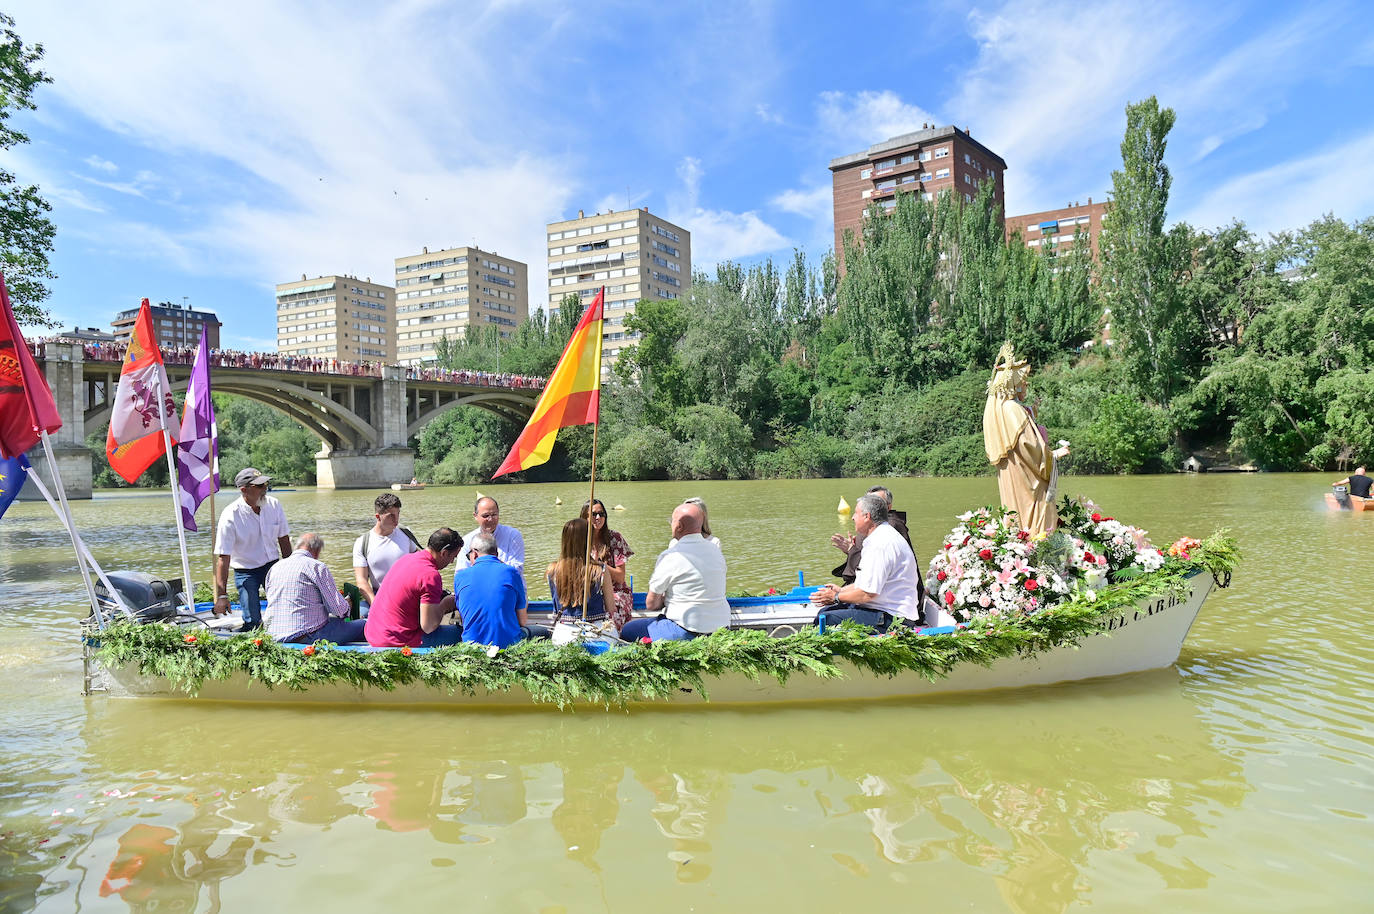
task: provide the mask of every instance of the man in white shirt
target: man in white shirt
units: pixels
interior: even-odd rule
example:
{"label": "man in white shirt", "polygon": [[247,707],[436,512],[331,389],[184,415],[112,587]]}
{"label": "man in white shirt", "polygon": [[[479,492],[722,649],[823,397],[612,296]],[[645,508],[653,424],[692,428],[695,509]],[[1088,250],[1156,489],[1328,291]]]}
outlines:
{"label": "man in white shirt", "polygon": [[378,496],[374,503],[376,523],[374,527],[356,540],[353,549],[353,564],[356,584],[364,601],[370,604],[375,601],[377,591],[390,567],[401,557],[422,548],[407,529],[399,526],[401,499],[390,492]]}
{"label": "man in white shirt", "polygon": [[654,640],[688,640],[728,626],[731,610],[726,597],[726,563],[720,548],[702,536],[703,511],[698,505],[683,503],[672,514],[672,531],[675,544],[660,554],[650,581],[646,601],[646,610],[661,613],[655,618],[633,619],[622,628],[621,636],[625,641]]}
{"label": "man in white shirt", "polygon": [[248,466],[234,477],[242,496],[229,505],[220,516],[216,529],[215,554],[215,600],[213,611],[216,615],[228,614],[230,603],[227,593],[228,573],[232,567],[244,622],[242,631],[258,628],[262,625],[260,591],[265,585],[268,571],[277,560],[291,556],[290,529],[279,501],[265,493],[271,478]]}
{"label": "man in white shirt", "polygon": [[824,621],[830,625],[849,618],[883,633],[894,624],[915,628],[922,626],[924,591],[918,564],[912,548],[888,522],[888,504],[880,494],[869,493],[859,498],[853,513],[856,532],[863,538],[862,553],[854,582],[841,587],[826,585],[812,593],[810,600],[823,610]]}
{"label": "man in white shirt", "polygon": [[[493,498],[482,496],[476,502],[474,508],[474,517],[478,524],[477,528],[462,538],[464,542],[470,542],[472,537],[480,533],[487,533],[495,538],[498,550],[497,555],[500,561],[515,568],[523,574],[523,567],[525,563],[525,547],[522,534],[516,529],[499,523],[500,511],[497,503]],[[457,559],[455,574],[473,564],[466,553]]]}

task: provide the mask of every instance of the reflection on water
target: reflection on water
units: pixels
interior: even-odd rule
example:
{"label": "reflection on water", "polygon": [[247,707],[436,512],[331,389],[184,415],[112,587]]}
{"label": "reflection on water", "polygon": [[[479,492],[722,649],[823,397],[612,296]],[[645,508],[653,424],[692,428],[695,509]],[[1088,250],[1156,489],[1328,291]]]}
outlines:
{"label": "reflection on water", "polygon": [[[1334,575],[1323,582],[1322,626],[1312,628],[1312,592],[1278,556],[1300,547],[1337,567],[1358,567],[1374,538],[1374,518],[1331,516],[1302,506],[1312,479],[1265,477],[1236,480],[1077,480],[1087,491],[1165,539],[1230,523],[1251,556],[1233,588],[1210,599],[1176,669],[1108,681],[907,704],[650,713],[460,713],[80,699],[72,600],[47,601],[65,560],[35,514],[0,525],[0,697],[8,711],[0,720],[0,911],[310,909],[531,911],[965,909],[978,911],[1368,909],[1364,860],[1374,789],[1366,774],[1374,760],[1374,641],[1364,632],[1368,605],[1358,584]],[[739,580],[777,583],[785,565],[826,568],[836,493],[856,494],[864,483],[828,481],[763,487],[700,484]],[[897,480],[894,488],[915,519],[918,549],[931,549],[944,518],[976,500],[977,481]],[[676,487],[623,487],[606,498],[634,508],[619,523],[650,565]],[[300,494],[292,514],[342,544],[353,495]],[[528,515],[532,547],[557,529],[552,487],[518,487],[503,501]],[[747,517],[763,511],[792,543],[784,555],[746,532]],[[114,543],[149,522],[122,514],[109,517],[101,538]],[[463,517],[408,498],[406,511]],[[19,540],[37,564],[17,560],[7,546]]]}
{"label": "reflection on water", "polygon": [[[1148,868],[1175,879],[1190,872],[1185,859],[1163,842],[1142,840],[1128,820],[1141,816],[1172,837],[1205,836],[1215,810],[1238,807],[1250,790],[1237,763],[1219,750],[1174,672],[1092,685],[1091,697],[1055,687],[969,706],[957,702],[681,715],[484,715],[199,707],[175,702],[92,702],[81,730],[89,758],[76,780],[99,779],[104,806],[60,823],[73,852],[30,873],[30,899],[38,876],[67,903],[117,896],[135,910],[212,910],[264,883],[298,893],[286,871],[348,870],[351,849],[386,841],[376,831],[398,836],[431,869],[490,870],[490,908],[540,901],[577,910],[572,900],[629,905],[638,886],[747,882],[754,867],[780,874],[769,896],[803,910],[841,907],[859,884],[868,898],[899,904],[923,865],[958,864],[977,881],[923,886],[924,898],[953,904],[967,892],[988,892],[988,875],[1002,906],[1015,911],[1057,911],[1088,900],[1088,876],[1097,852],[1149,851]],[[342,900],[349,905],[385,904],[387,890],[363,881]],[[526,864],[550,878],[507,885],[500,872]],[[1003,752],[989,752],[985,728],[995,722]],[[664,898],[666,908],[690,907],[696,895]],[[74,883],[63,878],[77,867],[101,877]]]}

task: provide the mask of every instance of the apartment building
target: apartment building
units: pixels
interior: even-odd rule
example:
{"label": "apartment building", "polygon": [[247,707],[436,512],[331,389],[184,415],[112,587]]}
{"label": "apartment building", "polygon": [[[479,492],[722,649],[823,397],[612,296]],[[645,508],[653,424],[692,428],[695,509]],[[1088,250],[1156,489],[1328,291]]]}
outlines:
{"label": "apartment building", "polygon": [[859,152],[833,159],[829,166],[832,173],[835,249],[839,265],[843,270],[843,240],[848,231],[861,238],[863,222],[872,204],[889,211],[896,207],[896,195],[901,192],[920,193],[925,200],[935,201],[946,191],[965,201],[971,201],[985,181],[994,181],[996,205],[1004,205],[1004,175],[1007,165],[1001,157],[974,139],[967,131],[950,126],[925,125],[922,130],[894,137]]}
{"label": "apartment building", "polygon": [[624,329],[625,320],[634,313],[635,303],[644,298],[676,299],[683,295],[692,278],[690,232],[651,213],[646,208],[600,213],[587,217],[580,209],[577,218],[547,224],[548,259],[548,313],[556,314],[564,297],[575,293],[588,305],[602,285],[606,286],[605,315],[603,330],[603,365],[612,365],[622,349],[633,344],[636,336]]}
{"label": "apartment building", "polygon": [[1009,239],[1016,233],[1028,247],[1052,249],[1058,251],[1072,249],[1077,232],[1085,232],[1095,261],[1099,256],[1099,240],[1108,204],[1104,202],[1094,203],[1090,196],[1085,206],[1075,202],[1063,208],[1017,216],[1007,217],[1005,221],[1006,234]]}
{"label": "apartment building", "polygon": [[430,252],[426,246],[421,253],[395,258],[396,312],[395,355],[403,365],[417,365],[435,360],[438,341],[446,336],[456,339],[465,336],[471,329],[494,326],[502,337],[510,337],[528,314],[528,267],[522,262],[471,246]]}
{"label": "apartment building", "polygon": [[394,363],[396,358],[394,330],[394,288],[345,274],[308,278],[303,274],[300,280],[276,285],[277,347],[280,354],[354,362],[362,361]]}
{"label": "apartment building", "polygon": [[[221,323],[214,312],[196,310],[187,306],[165,302],[149,306],[160,349],[198,347],[203,327],[207,331],[208,345],[212,348],[219,348]],[[135,308],[117,313],[111,325],[114,339],[118,342],[126,344],[131,337],[140,309]]]}

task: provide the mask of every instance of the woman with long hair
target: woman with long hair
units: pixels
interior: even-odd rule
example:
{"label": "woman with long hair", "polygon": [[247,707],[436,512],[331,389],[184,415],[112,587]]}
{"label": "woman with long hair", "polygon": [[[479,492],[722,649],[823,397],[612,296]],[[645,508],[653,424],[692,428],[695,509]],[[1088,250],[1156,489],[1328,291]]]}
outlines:
{"label": "woman with long hair", "polygon": [[[588,525],[586,519],[576,518],[565,523],[562,533],[559,559],[548,566],[546,574],[555,611],[555,619],[562,616],[579,619],[583,618],[583,597],[586,571],[587,537]],[[590,584],[587,593],[586,619],[592,621],[606,618],[608,601],[605,595],[612,592],[612,580],[610,571],[605,562],[592,557]]]}
{"label": "woman with long hair", "polygon": [[618,631],[632,618],[633,596],[627,578],[626,564],[628,557],[634,554],[624,537],[608,527],[606,506],[598,499],[584,504],[579,517],[590,522],[592,532],[591,557],[606,564],[613,585],[614,603],[610,608],[610,616]]}

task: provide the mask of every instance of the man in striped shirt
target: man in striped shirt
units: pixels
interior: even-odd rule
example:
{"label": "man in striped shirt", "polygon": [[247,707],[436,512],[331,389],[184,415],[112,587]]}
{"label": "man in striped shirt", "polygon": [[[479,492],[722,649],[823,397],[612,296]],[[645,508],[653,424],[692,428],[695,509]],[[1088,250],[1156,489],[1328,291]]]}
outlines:
{"label": "man in striped shirt", "polygon": [[273,639],[289,643],[308,643],[321,640],[343,643],[364,640],[364,622],[349,620],[349,603],[340,592],[328,567],[319,558],[325,541],[316,533],[304,533],[298,538],[293,555],[274,564],[267,575],[267,606],[263,614],[264,628]]}

